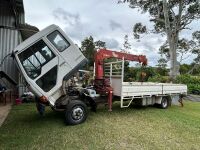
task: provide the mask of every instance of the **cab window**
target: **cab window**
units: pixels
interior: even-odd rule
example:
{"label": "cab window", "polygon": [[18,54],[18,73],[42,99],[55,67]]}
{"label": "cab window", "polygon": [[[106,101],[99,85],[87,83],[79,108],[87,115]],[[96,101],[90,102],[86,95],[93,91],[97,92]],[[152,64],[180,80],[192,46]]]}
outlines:
{"label": "cab window", "polygon": [[70,44],[57,30],[53,32],[47,36],[48,40],[55,46],[57,50],[61,52],[68,48],[70,45]]}
{"label": "cab window", "polygon": [[57,76],[57,66],[55,66],[51,69],[41,77],[38,79],[37,78],[36,84],[42,89],[46,92],[50,91],[56,84]]}
{"label": "cab window", "polygon": [[42,66],[49,62],[51,60],[55,57],[55,55],[49,48],[43,40],[41,40],[39,41],[30,47],[28,48],[18,55],[20,61],[27,74],[30,78],[34,79],[40,75],[41,74],[41,70]]}

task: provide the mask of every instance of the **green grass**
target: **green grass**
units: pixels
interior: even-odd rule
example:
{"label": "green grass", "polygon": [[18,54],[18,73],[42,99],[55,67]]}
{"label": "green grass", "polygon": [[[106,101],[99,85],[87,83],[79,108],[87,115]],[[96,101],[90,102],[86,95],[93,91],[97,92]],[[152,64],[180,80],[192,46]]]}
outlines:
{"label": "green grass", "polygon": [[182,108],[178,106],[173,106],[166,110],[159,109],[154,107],[131,108],[120,109],[118,104],[114,104],[113,112],[109,112],[103,106],[99,108],[97,113],[91,112],[89,110],[89,115],[85,123],[75,126],[66,126],[64,122],[64,114],[61,112],[54,112],[48,108],[45,117],[41,117],[37,114],[36,109],[34,104],[25,104],[18,106],[13,106],[13,107],[8,117],[0,129],[0,149],[46,149],[109,149],[117,150],[118,149],[187,149],[200,149],[200,103],[194,102],[185,102],[185,106]]}

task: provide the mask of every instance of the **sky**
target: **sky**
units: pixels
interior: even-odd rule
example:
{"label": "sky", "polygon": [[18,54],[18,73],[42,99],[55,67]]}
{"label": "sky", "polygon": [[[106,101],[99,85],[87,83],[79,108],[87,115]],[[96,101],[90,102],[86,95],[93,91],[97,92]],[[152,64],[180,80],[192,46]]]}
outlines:
{"label": "sky", "polygon": [[[130,53],[135,54],[147,55],[148,60],[148,64],[151,66],[155,66],[160,56],[158,52],[159,47],[166,41],[166,37],[159,35],[154,35],[150,34],[142,36],[140,41],[135,40],[133,37],[133,32],[132,32],[134,24],[140,22],[152,28],[153,26],[149,21],[149,14],[141,14],[138,10],[129,8],[128,4],[118,4],[118,0],[24,0],[25,17],[26,23],[33,25],[37,27],[41,30],[51,24],[55,24],[61,27],[72,40],[81,47],[81,41],[83,41],[85,37],[93,36],[95,41],[100,40],[105,42],[108,49],[119,50],[123,48],[124,38],[126,34],[129,36],[129,43],[131,44],[131,48]],[[191,24],[192,31],[186,31],[181,34],[182,37],[187,37],[191,34],[193,30],[197,30],[200,20]],[[191,57],[185,60],[185,64],[191,62]]]}

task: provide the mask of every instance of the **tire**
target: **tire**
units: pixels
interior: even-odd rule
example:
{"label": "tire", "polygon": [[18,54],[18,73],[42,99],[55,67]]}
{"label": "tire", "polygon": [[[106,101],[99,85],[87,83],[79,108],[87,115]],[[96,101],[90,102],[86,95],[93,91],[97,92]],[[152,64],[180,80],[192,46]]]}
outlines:
{"label": "tire", "polygon": [[170,103],[168,98],[166,97],[162,97],[162,100],[160,106],[162,109],[167,109],[169,107]]}
{"label": "tire", "polygon": [[71,125],[75,125],[83,123],[86,120],[87,116],[87,107],[84,102],[83,102],[79,100],[72,100],[72,102],[71,100],[67,106],[65,114],[65,120],[66,124]]}

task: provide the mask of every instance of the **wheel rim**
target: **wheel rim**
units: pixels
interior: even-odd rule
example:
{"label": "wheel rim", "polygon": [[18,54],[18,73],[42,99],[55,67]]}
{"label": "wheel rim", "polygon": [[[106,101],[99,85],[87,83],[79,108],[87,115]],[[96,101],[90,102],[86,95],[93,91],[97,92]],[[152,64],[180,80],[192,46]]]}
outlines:
{"label": "wheel rim", "polygon": [[167,107],[168,103],[167,105],[167,100],[165,99],[163,99],[163,106],[164,108]]}
{"label": "wheel rim", "polygon": [[82,107],[78,106],[76,106],[72,111],[72,118],[77,121],[81,120],[82,119],[84,115],[84,111]]}

